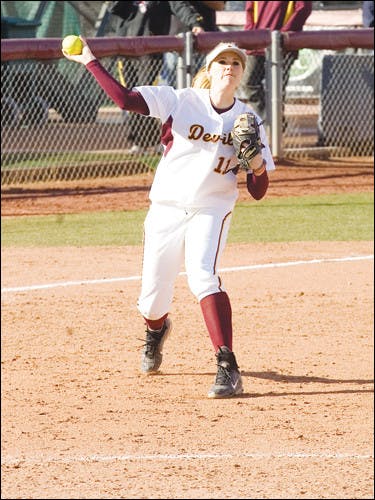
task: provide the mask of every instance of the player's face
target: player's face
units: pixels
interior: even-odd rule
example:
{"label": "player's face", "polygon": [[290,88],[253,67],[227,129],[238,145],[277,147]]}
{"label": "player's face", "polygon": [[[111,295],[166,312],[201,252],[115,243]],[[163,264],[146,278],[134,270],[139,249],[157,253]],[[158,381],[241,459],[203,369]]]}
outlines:
{"label": "player's face", "polygon": [[236,89],[240,83],[243,73],[243,68],[240,57],[234,52],[227,51],[218,56],[212,63],[209,70],[209,73],[211,77],[211,88],[216,86],[224,88]]}

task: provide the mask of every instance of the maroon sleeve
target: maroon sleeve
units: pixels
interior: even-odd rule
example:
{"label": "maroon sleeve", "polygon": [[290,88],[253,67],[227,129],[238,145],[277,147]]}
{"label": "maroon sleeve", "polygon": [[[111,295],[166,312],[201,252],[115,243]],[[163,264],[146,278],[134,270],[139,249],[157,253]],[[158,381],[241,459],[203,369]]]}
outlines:
{"label": "maroon sleeve", "polygon": [[269,180],[267,171],[265,170],[260,176],[256,176],[252,173],[247,175],[247,187],[248,191],[255,200],[259,200],[263,198],[267,191],[269,184]]}
{"label": "maroon sleeve", "polygon": [[139,113],[145,115],[149,115],[149,109],[147,104],[142,95],[137,90],[130,90],[120,84],[101,64],[96,58],[85,66],[91,73],[109,97],[122,109]]}

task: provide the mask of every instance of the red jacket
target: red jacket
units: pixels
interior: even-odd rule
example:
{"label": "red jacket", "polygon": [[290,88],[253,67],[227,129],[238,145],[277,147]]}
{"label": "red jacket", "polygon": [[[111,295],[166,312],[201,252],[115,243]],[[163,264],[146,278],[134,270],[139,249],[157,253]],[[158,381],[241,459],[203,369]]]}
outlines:
{"label": "red jacket", "polygon": [[[305,23],[312,11],[312,1],[296,1],[292,2],[284,1],[247,1],[245,6],[246,18],[245,30],[265,29],[269,29],[273,31],[302,31]],[[251,54],[258,53],[263,53],[263,51],[251,51]]]}

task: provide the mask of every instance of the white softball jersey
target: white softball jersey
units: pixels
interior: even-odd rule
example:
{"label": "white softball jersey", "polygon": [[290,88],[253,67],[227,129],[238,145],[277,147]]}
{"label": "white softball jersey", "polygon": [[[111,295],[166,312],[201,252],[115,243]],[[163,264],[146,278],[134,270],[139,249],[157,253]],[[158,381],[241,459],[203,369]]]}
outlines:
{"label": "white softball jersey", "polygon": [[[230,137],[230,132],[237,116],[242,113],[252,111],[250,107],[237,99],[231,109],[220,114],[212,107],[208,89],[197,89],[189,88],[178,90],[168,86],[141,86],[134,88],[139,91],[147,103],[151,116],[159,118],[162,123],[170,122],[173,141],[164,152],[156,171],[149,199],[153,202],[184,208],[222,207],[231,210],[238,196],[236,175],[231,171],[238,163]],[[266,146],[261,150],[268,171],[275,169],[264,127],[260,125],[261,141]]]}

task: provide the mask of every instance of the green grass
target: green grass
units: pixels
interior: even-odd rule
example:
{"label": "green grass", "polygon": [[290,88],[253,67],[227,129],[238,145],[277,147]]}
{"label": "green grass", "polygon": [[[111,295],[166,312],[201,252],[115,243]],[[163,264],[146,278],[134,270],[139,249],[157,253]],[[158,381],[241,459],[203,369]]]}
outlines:
{"label": "green grass", "polygon": [[[233,243],[302,241],[352,241],[357,240],[370,241],[374,240],[374,198],[372,193],[296,197],[262,200],[258,202],[252,201],[237,204],[234,211],[228,242]],[[2,246],[44,247],[55,246],[104,246],[137,245],[142,244],[143,226],[146,210],[134,211],[98,212],[78,214],[41,216],[3,217],[1,231]]]}
{"label": "green grass", "polygon": [[161,154],[149,154],[141,155],[135,160],[133,156],[129,154],[119,153],[67,152],[65,153],[32,153],[14,154],[14,153],[3,155],[2,169],[3,171],[5,166],[8,170],[21,170],[25,169],[30,170],[34,168],[42,169],[43,168],[48,168],[55,165],[61,168],[65,165],[76,165],[97,162],[102,162],[103,164],[116,162],[120,163],[129,160],[147,164],[150,168],[154,168],[160,159]]}
{"label": "green grass", "polygon": [[114,212],[99,212],[63,215],[35,216],[10,217],[2,220],[1,237],[3,246],[47,247],[56,246],[75,246],[138,245],[142,243],[143,229],[143,221],[147,210],[142,211]]}
{"label": "green grass", "polygon": [[374,239],[374,225],[373,221],[374,207],[374,200],[373,193],[308,196],[266,200],[254,203],[238,204],[234,211],[229,242],[272,242],[295,241],[352,241],[357,240],[370,241]]}

